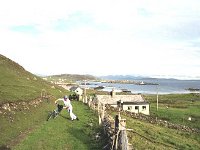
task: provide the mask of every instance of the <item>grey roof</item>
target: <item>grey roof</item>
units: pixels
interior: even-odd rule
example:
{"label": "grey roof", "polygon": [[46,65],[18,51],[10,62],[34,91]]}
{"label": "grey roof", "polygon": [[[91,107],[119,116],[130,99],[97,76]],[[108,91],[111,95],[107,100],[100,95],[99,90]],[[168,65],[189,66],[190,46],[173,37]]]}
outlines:
{"label": "grey roof", "polygon": [[107,104],[116,104],[118,100],[119,101],[120,100],[126,103],[127,102],[141,103],[145,103],[146,102],[143,98],[142,95],[114,95],[113,97],[110,95],[97,95],[97,99],[101,102]]}
{"label": "grey roof", "polygon": [[143,102],[123,102],[123,105],[146,105],[150,103],[146,101],[145,101]]}
{"label": "grey roof", "polygon": [[69,89],[72,91],[74,91],[78,89],[79,87],[74,86]]}

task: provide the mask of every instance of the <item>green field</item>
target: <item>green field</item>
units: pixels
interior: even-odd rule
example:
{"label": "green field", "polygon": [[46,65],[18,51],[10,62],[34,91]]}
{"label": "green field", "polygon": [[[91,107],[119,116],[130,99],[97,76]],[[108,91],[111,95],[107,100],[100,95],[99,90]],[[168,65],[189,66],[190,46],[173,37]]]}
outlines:
{"label": "green field", "polygon": [[[200,130],[200,95],[198,94],[170,94],[168,95],[161,95],[159,96],[158,107],[158,112],[157,109],[157,102],[156,95],[146,95],[145,98],[147,100],[150,102],[150,112],[152,116],[165,120],[169,121],[173,123],[185,125],[190,127],[197,128]],[[191,121],[188,120],[189,117],[191,117]]]}
{"label": "green field", "polygon": [[[48,82],[33,74],[27,71],[21,66],[15,62],[1,55],[0,56],[0,149],[31,149],[35,150],[48,149],[46,150],[53,149],[100,149],[104,144],[104,138],[100,141],[95,141],[94,138],[96,133],[102,131],[98,124],[97,115],[81,102],[73,101],[74,112],[79,116],[80,120],[72,122],[69,117],[69,114],[64,111],[56,119],[46,122],[47,114],[55,108],[54,101],[59,98],[72,93],[64,89]],[[49,99],[41,98],[41,94],[44,90]],[[38,101],[42,100],[42,102],[37,105],[31,103],[37,100]]]}
{"label": "green field", "polygon": [[77,120],[71,121],[68,113],[64,109],[61,113],[57,118],[46,121],[47,116],[49,111],[55,108],[55,103],[48,103],[44,102],[40,108],[36,109],[34,108],[28,111],[18,112],[14,118],[14,122],[10,123],[7,118],[1,118],[1,128],[3,132],[0,133],[0,140],[2,147],[8,146],[13,149],[20,150],[25,150],[29,149],[36,150],[58,150],[65,149],[72,150],[81,149],[86,150],[101,149],[105,144],[106,139],[102,138],[100,141],[96,141],[95,138],[96,133],[102,133],[100,126],[98,124],[98,118],[96,113],[90,110],[88,106],[87,106],[81,102],[73,101],[72,103],[74,107],[74,113],[78,116],[80,120],[78,122]]}
{"label": "green field", "polygon": [[[125,115],[125,113],[122,113],[121,116],[126,119],[127,125],[125,126],[129,129],[132,129],[132,131],[127,131],[128,135],[129,142],[134,149],[153,149],[160,150],[167,149],[165,150],[172,149],[181,149],[200,150],[200,137],[199,133],[195,133],[174,129],[159,125],[153,123],[153,124],[148,121],[140,120],[129,116],[131,115]],[[156,95],[144,95],[145,99],[150,102],[150,111],[151,117],[164,120],[176,124],[184,125],[189,127],[198,129],[200,132],[200,100],[198,94],[172,94],[168,95],[159,95],[159,106],[157,111]],[[108,112],[114,117],[118,112]],[[191,121],[188,120],[188,116],[192,117]]]}
{"label": "green field", "polygon": [[[74,108],[74,112],[80,119],[80,121],[70,121],[69,114],[64,111],[61,114],[58,118],[47,121],[45,121],[49,110],[51,110],[56,106],[52,103],[47,103],[45,100],[40,107],[18,112],[15,116],[14,122],[9,122],[9,118],[1,118],[1,122],[3,121],[3,126],[1,126],[3,133],[0,133],[1,140],[1,145],[7,145],[13,149],[21,150],[30,149],[67,149],[71,150],[82,149],[88,150],[93,149],[99,150],[106,145],[106,137],[105,139],[102,133],[101,138],[100,142],[95,140],[95,135],[97,132],[101,132],[101,128],[98,124],[98,118],[95,112],[91,111],[83,102],[72,101]],[[129,141],[135,149],[191,149],[195,150],[200,149],[200,138],[199,134],[191,133],[183,131],[172,129],[136,119],[126,116],[122,117],[127,119],[127,128],[134,130],[128,132]],[[198,120],[199,113],[199,109],[195,109],[192,107],[199,107],[198,95],[190,94],[188,95],[166,95],[160,96],[160,102],[162,102],[159,106],[158,112],[156,109],[155,95],[148,96],[144,97],[151,102],[151,113],[154,117],[158,117],[175,123],[186,124],[190,126],[199,128],[199,125],[192,121],[176,121],[183,113],[176,113],[180,111],[184,113],[192,112],[196,115]],[[193,98],[193,105],[189,107],[183,107],[188,100],[188,98]],[[162,101],[171,99],[170,105]],[[165,105],[169,105],[167,111],[165,109]],[[182,103],[175,98],[181,99]],[[113,116],[117,113],[112,112]],[[26,134],[20,135],[21,132]],[[177,103],[179,103],[179,107],[177,107]],[[194,100],[196,97],[195,103],[194,105]],[[174,113],[172,118],[172,113]]]}
{"label": "green field", "polygon": [[200,149],[200,138],[199,134],[196,134],[177,130],[171,129],[153,124],[130,118],[131,117],[122,116],[127,119],[127,128],[132,129],[134,130],[132,131],[127,131],[128,133],[129,141],[135,149],[153,149],[160,150],[167,149],[165,150],[172,149],[185,149],[196,150]]}
{"label": "green field", "polygon": [[[107,144],[108,140],[102,133],[102,127],[98,125],[98,117],[96,113],[89,109],[86,105],[81,102],[76,101],[72,101],[74,113],[79,117],[80,121],[71,121],[68,113],[64,109],[56,119],[46,120],[48,113],[55,108],[54,100],[63,96],[71,94],[69,91],[43,80],[39,77],[32,74],[16,63],[9,59],[1,55],[0,56],[0,149],[7,150],[13,149],[18,150],[25,150],[29,149],[36,150],[80,150],[100,150]],[[131,143],[134,149],[157,149],[161,150],[166,149],[190,149],[196,150],[200,149],[200,138],[199,133],[195,133],[172,129],[145,121],[138,120],[126,115],[122,117],[127,119],[127,128],[134,130],[128,131],[129,143]],[[159,95],[158,111],[157,108],[156,95],[144,95],[145,99],[150,102],[150,113],[151,117],[168,121],[169,122],[186,126],[200,130],[200,94],[171,94],[169,95]],[[96,94],[110,94],[108,93],[91,90],[88,90],[87,93],[94,96]],[[49,98],[47,99],[41,99],[41,91],[45,91]],[[33,100],[42,100],[41,104],[35,105],[36,104],[29,105]],[[13,107],[11,110],[3,108],[3,106],[8,104]],[[101,133],[101,138],[97,141],[94,136],[98,133]],[[114,116],[117,112],[109,112]],[[15,104],[17,108],[14,108]]]}

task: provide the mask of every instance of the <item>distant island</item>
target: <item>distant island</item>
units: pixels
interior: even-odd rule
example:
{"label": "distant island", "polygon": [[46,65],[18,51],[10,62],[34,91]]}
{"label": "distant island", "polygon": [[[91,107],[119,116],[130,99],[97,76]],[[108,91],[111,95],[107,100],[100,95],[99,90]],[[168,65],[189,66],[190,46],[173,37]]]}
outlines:
{"label": "distant island", "polygon": [[189,88],[185,90],[194,91],[200,91],[200,89],[198,88]]}
{"label": "distant island", "polygon": [[101,83],[114,83],[127,84],[143,85],[158,85],[158,83],[154,83],[139,81],[141,82],[137,81],[123,80],[103,80],[105,81],[101,81]]}

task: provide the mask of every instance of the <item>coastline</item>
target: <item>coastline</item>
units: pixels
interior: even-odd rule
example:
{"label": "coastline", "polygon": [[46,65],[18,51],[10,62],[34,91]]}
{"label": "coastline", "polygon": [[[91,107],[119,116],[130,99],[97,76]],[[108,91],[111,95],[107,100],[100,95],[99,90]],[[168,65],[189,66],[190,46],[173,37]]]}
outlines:
{"label": "coastline", "polygon": [[[120,82],[120,83],[117,81],[113,83],[109,82],[93,82],[95,81],[88,82],[88,83],[87,87],[90,88],[101,87],[105,87],[101,89],[98,89],[102,91],[107,91],[109,92],[113,89],[117,91],[115,92],[127,91],[131,91],[132,94],[158,94],[180,94],[199,93],[200,93],[200,90],[196,90],[196,89],[200,89],[200,81],[196,81],[192,80],[193,81],[185,80],[173,80],[167,79],[169,80],[157,80],[152,81],[147,80],[142,82],[146,83],[158,83],[156,84],[146,84],[142,85],[134,84],[129,84],[132,83],[128,81],[128,83],[122,82],[124,83]],[[141,83],[141,81],[136,81],[140,83]],[[195,90],[190,90],[190,89],[194,89]]]}

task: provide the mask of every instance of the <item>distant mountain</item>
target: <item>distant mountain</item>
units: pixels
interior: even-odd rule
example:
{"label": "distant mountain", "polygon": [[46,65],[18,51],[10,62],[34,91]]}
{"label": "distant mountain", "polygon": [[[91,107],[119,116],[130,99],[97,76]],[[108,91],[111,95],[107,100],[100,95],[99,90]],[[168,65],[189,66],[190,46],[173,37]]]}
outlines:
{"label": "distant mountain", "polygon": [[139,80],[145,78],[149,78],[151,77],[140,76],[126,75],[110,75],[106,76],[99,76],[100,79],[107,80]]}
{"label": "distant mountain", "polygon": [[161,75],[157,76],[159,75],[155,76],[144,76],[140,75],[142,76],[138,75],[139,76],[135,75],[109,75],[105,76],[99,76],[100,79],[105,80],[159,80],[157,79],[162,80],[200,80],[200,77],[196,77],[180,76],[168,76],[164,75],[166,76],[162,75],[164,76]]}
{"label": "distant mountain", "polygon": [[49,80],[59,81],[60,80],[65,80],[67,82],[84,81],[82,80],[98,80],[98,78],[94,76],[90,75],[86,75],[74,74],[62,74],[60,75],[55,75],[47,76],[45,77]]}

